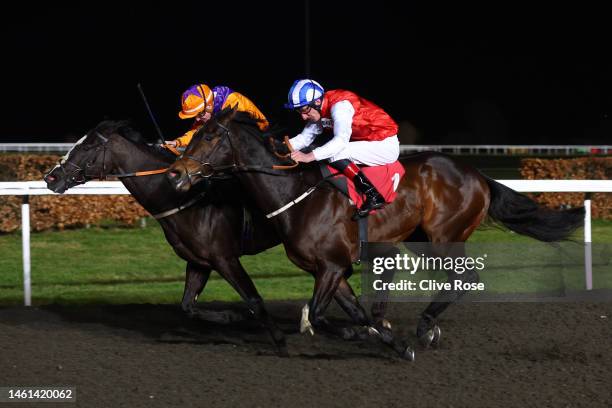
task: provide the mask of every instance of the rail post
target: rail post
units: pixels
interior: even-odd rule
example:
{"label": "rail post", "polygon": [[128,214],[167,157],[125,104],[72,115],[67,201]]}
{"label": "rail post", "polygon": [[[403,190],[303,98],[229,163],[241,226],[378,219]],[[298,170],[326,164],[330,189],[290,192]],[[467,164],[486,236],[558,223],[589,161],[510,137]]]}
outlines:
{"label": "rail post", "polygon": [[24,195],[21,208],[22,224],[22,243],[23,265],[23,274],[24,296],[24,306],[31,306],[31,268],[30,245],[30,220],[29,199],[29,195]]}
{"label": "rail post", "polygon": [[586,193],[586,198],[584,202],[585,214],[584,234],[585,266],[585,272],[586,290],[593,290],[592,263],[591,224],[591,206],[590,193]]}

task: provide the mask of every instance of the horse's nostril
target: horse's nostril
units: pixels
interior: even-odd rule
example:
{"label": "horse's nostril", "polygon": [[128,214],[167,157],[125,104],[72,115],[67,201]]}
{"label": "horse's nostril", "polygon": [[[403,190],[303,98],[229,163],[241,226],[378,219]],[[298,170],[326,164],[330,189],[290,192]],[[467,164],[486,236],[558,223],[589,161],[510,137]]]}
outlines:
{"label": "horse's nostril", "polygon": [[174,170],[167,172],[169,178],[174,179],[178,178],[180,175],[180,173],[178,171]]}
{"label": "horse's nostril", "polygon": [[49,182],[47,183],[55,181],[57,179],[53,176],[51,175],[47,175],[44,177],[44,181]]}

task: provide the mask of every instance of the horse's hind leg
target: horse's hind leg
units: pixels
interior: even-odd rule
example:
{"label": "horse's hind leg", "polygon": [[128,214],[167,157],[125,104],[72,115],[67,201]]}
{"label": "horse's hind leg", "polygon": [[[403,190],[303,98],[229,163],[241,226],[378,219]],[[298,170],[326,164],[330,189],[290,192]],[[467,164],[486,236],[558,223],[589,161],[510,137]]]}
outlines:
{"label": "horse's hind leg", "polygon": [[192,262],[188,262],[186,266],[186,275],[184,292],[181,304],[182,310],[192,317],[193,317],[195,313],[194,307],[198,297],[207,283],[212,268],[198,265]]}
{"label": "horse's hind leg", "polygon": [[265,308],[264,303],[255,286],[237,258],[220,258],[215,260],[215,268],[219,273],[237,292],[247,304],[250,310],[253,314],[268,330],[277,348],[278,354],[282,356],[288,356],[285,335],[275,323]]}
{"label": "horse's hind leg", "polygon": [[[391,323],[385,319],[386,311],[387,313],[389,291],[376,291],[376,297],[370,308],[371,313],[374,323],[385,328],[391,329]],[[430,238],[420,226],[416,226],[414,230],[410,234],[403,242],[429,242]],[[384,272],[378,277],[383,283],[388,283],[393,281],[395,274],[395,269],[385,269]],[[392,258],[401,252],[398,248],[393,248],[384,253],[376,254],[369,253],[369,258],[372,259],[379,256],[387,258],[388,257]]]}
{"label": "horse's hind leg", "polygon": [[[488,203],[485,193],[481,193],[472,196],[468,201],[464,196],[464,201],[472,202],[471,206],[464,211],[457,211],[452,218],[445,218],[443,213],[438,214],[424,221],[421,227],[430,239],[433,246],[427,250],[429,256],[439,256],[443,257],[450,256],[454,258],[465,257],[465,242],[481,222],[487,213]],[[462,283],[477,283],[480,278],[474,269],[467,269],[462,273],[455,273],[455,271],[448,271],[448,281],[451,285],[451,290],[443,290],[438,293],[422,314],[417,327],[417,336],[423,345],[427,346],[439,344],[441,332],[436,319],[451,304],[461,298],[466,292],[462,289],[454,289],[454,281],[458,280]]]}
{"label": "horse's hind leg", "polygon": [[[370,309],[373,321],[375,325],[391,330],[391,324],[384,318],[387,311],[389,292],[388,290],[376,290],[375,297]],[[400,251],[395,247],[383,253],[370,253],[368,258],[373,259],[376,257],[394,258]],[[392,282],[395,275],[395,269],[385,269],[381,275],[377,277],[385,284]]]}
{"label": "horse's hind leg", "polygon": [[[417,326],[417,336],[422,345],[426,347],[438,345],[441,337],[441,330],[437,323],[437,318],[448,306],[461,298],[467,292],[463,289],[455,289],[454,281],[461,281],[461,288],[466,283],[478,283],[479,277],[476,271],[472,269],[467,269],[462,273],[457,273],[454,271],[449,271],[447,280],[451,285],[451,289],[441,290],[435,297],[422,314]],[[453,243],[450,253],[438,253],[437,256],[449,256],[453,258],[465,257],[465,248],[464,243]]]}

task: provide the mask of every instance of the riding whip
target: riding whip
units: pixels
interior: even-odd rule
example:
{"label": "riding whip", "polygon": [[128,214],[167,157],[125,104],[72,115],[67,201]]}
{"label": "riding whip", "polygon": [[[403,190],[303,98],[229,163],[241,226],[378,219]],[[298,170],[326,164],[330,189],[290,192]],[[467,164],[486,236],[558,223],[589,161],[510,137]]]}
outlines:
{"label": "riding whip", "polygon": [[152,121],[160,139],[163,144],[165,144],[166,143],[161,130],[151,109],[147,99],[140,83],[138,83],[137,86],[140,94],[145,105],[149,115]]}

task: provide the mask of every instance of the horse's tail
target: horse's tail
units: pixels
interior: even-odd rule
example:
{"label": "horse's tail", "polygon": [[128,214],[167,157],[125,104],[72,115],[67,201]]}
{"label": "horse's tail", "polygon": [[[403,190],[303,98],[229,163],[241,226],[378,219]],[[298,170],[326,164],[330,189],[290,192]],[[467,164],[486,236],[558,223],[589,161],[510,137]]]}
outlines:
{"label": "horse's tail", "polygon": [[549,242],[567,239],[575,229],[583,225],[585,212],[584,207],[580,207],[564,210],[552,210],[541,206],[532,199],[509,188],[489,178],[484,176],[489,187],[491,199],[488,214],[495,220],[500,222],[511,230],[523,235],[529,236],[538,240]]}

